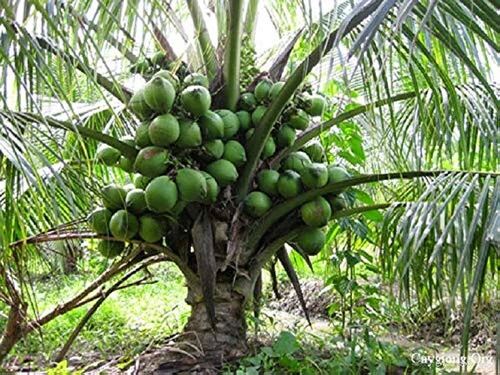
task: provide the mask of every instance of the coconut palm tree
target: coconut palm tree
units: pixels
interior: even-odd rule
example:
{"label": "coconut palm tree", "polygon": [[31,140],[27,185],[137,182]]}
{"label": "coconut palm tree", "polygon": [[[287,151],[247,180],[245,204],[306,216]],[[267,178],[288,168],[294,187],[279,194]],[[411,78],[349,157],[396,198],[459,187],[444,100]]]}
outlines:
{"label": "coconut palm tree", "polygon": [[[213,109],[237,110],[241,94],[254,88],[263,78],[283,82],[245,146],[246,162],[238,169],[238,179],[222,191],[212,205],[191,204],[168,226],[170,233],[161,243],[152,244],[136,239],[128,241],[129,247],[92,286],[97,287],[114,276],[150,260],[175,262],[186,278],[191,313],[182,341],[189,344],[182,349],[201,347],[202,359],[211,364],[240,356],[246,352],[245,306],[258,292],[263,267],[276,258],[282,263],[299,294],[301,290],[284,244],[289,244],[307,260],[307,256],[294,241],[307,229],[299,218],[299,208],[317,198],[361,186],[372,198],[332,212],[332,221],[389,208],[384,225],[384,266],[388,273],[401,281],[408,296],[415,286],[428,296],[433,287],[441,297],[460,295],[470,318],[473,302],[484,282],[489,262],[493,265],[494,219],[498,204],[498,181],[494,172],[498,163],[497,88],[492,82],[494,53],[498,51],[494,5],[491,1],[372,0],[323,2],[307,5],[299,1],[171,1],[41,2],[28,0],[9,3],[4,0],[0,18],[2,87],[1,175],[2,207],[0,212],[2,245],[0,298],[9,306],[9,317],[0,347],[0,358],[4,358],[19,339],[60,314],[93,299],[90,287],[55,311],[33,318],[27,313],[29,258],[43,255],[39,244],[56,240],[94,238],[117,241],[110,236],[93,233],[80,218],[87,215],[101,195],[100,188],[109,181],[131,182],[130,173],[98,164],[95,157],[97,143],[109,145],[127,159],[135,160],[139,151],[120,137],[134,134],[141,122],[129,101],[151,75],[150,65],[166,63],[173,71],[200,72],[208,77]],[[256,186],[256,175],[263,169],[279,169],[285,158],[316,139],[329,149],[328,157],[349,167],[351,176],[276,202],[263,216],[252,220],[244,213],[245,199]],[[324,91],[331,104],[320,119],[298,134],[296,141],[264,161],[260,157],[291,102],[311,88]],[[176,353],[144,360],[155,370],[164,362],[193,364],[201,359]],[[263,51],[263,32],[274,36],[276,44]],[[195,168],[205,168],[204,162],[193,161]],[[170,162],[183,163],[179,155]]]}

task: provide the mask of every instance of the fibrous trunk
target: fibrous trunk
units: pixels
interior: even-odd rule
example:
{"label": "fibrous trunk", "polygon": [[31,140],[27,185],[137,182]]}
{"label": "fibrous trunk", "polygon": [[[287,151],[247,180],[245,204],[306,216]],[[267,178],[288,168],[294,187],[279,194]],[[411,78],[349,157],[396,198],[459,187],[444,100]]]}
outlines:
{"label": "fibrous trunk", "polygon": [[186,301],[191,307],[191,314],[182,334],[166,346],[159,350],[141,357],[139,367],[139,373],[163,374],[194,373],[207,374],[218,373],[223,364],[243,356],[247,353],[246,330],[243,296],[233,291],[230,283],[218,283],[216,287],[215,301],[215,327],[212,327],[203,299],[199,294],[190,289]]}

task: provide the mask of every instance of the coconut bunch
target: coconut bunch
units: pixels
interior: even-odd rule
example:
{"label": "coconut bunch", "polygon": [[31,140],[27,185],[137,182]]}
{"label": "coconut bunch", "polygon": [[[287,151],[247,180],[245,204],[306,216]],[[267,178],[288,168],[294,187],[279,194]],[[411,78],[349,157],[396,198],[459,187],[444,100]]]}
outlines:
{"label": "coconut bunch", "polygon": [[[89,220],[97,233],[110,235],[121,241],[137,239],[152,243],[161,242],[166,233],[167,218],[178,218],[189,205],[218,205],[222,190],[230,192],[247,160],[247,145],[270,104],[277,96],[285,82],[273,82],[266,78],[260,80],[253,90],[241,94],[236,111],[213,108],[208,79],[204,75],[196,73],[184,75],[169,69],[161,69],[152,75],[149,81],[132,96],[127,107],[142,121],[137,127],[134,136],[121,139],[139,151],[133,160],[124,156],[117,150],[107,145],[99,145],[97,159],[108,166],[118,167],[129,173],[136,172],[133,189],[109,184],[102,190],[103,206],[92,213]],[[300,151],[292,153],[283,161],[278,169],[263,169],[255,176],[255,189],[244,199],[244,212],[251,218],[258,218],[266,214],[273,205],[294,197],[305,190],[319,188],[330,182],[336,182],[350,177],[342,167],[325,165],[325,151],[319,142],[312,142]],[[313,117],[321,116],[326,106],[326,98],[305,88],[291,99],[266,143],[261,158],[264,162],[278,151],[294,144],[298,132],[304,131],[311,123]],[[308,254],[317,253],[324,243],[324,236],[319,227],[324,226],[330,217],[333,210],[344,204],[339,197],[322,197],[303,205],[299,214],[305,224],[312,228],[298,238],[297,243]],[[113,256],[123,251],[123,242],[105,241],[98,247],[105,256]]]}

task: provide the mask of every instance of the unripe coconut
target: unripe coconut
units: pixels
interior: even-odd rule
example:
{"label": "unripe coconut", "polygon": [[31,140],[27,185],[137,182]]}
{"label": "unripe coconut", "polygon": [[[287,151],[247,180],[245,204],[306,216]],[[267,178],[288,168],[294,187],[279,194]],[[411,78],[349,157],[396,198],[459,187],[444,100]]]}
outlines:
{"label": "unripe coconut", "polygon": [[129,71],[132,73],[139,73],[144,74],[149,68],[149,62],[144,59],[140,60],[139,60],[134,64],[130,67]]}
{"label": "unripe coconut", "polygon": [[145,85],[144,90],[144,98],[148,106],[158,113],[168,113],[171,109],[174,102],[176,93],[174,88],[172,84],[167,80],[159,76],[152,79]]}
{"label": "unripe coconut", "polygon": [[134,171],[134,167],[135,159],[131,159],[124,156],[121,156],[119,161],[117,165],[118,167],[119,168],[128,173],[132,173]]}
{"label": "unripe coconut", "polygon": [[176,178],[176,183],[179,193],[180,199],[186,202],[203,202],[207,195],[207,188],[206,179],[200,171],[194,169],[188,168],[178,170]]}
{"label": "unripe coconut", "polygon": [[144,190],[136,188],[131,190],[127,193],[125,204],[126,203],[127,210],[135,214],[140,214],[146,211],[147,207]]}
{"label": "unripe coconut", "polygon": [[175,145],[181,148],[194,148],[200,146],[202,143],[202,139],[201,130],[197,122],[192,121],[187,119],[181,119],[179,122],[180,133]]}
{"label": "unripe coconut", "polygon": [[325,158],[325,152],[323,147],[320,142],[316,141],[312,141],[314,142],[309,143],[303,150],[310,158],[313,162],[322,162]]}
{"label": "unripe coconut", "polygon": [[343,195],[337,195],[331,194],[327,196],[327,197],[333,212],[341,211],[347,207],[347,202]]}
{"label": "unripe coconut", "polygon": [[262,216],[271,208],[272,204],[271,200],[265,193],[258,191],[254,191],[248,194],[244,201],[244,208],[246,213],[252,217],[257,218]]}
{"label": "unripe coconut", "polygon": [[141,174],[148,177],[155,177],[164,174],[167,170],[167,166],[169,159],[169,155],[166,149],[154,146],[150,146],[140,150],[136,157],[134,169]]}
{"label": "unripe coconut", "polygon": [[224,134],[224,122],[222,118],[216,113],[212,111],[208,111],[208,112],[199,118],[198,122],[202,132],[203,138],[207,140],[211,140],[223,138]]}
{"label": "unripe coconut", "polygon": [[100,144],[97,149],[96,155],[96,159],[100,162],[108,166],[115,166],[116,164],[119,160],[121,156],[121,152],[118,150],[106,144]]}
{"label": "unripe coconut", "polygon": [[246,111],[253,111],[257,105],[257,101],[253,93],[248,92],[242,94],[239,101],[239,108],[240,108]]}
{"label": "unripe coconut", "polygon": [[295,171],[301,174],[307,166],[311,164],[311,161],[306,153],[299,151],[290,153],[283,163],[283,169],[287,169]]}
{"label": "unripe coconut", "polygon": [[128,104],[128,108],[137,116],[142,119],[146,119],[150,117],[154,112],[152,108],[147,104],[144,95],[144,89],[142,88],[135,92],[132,96]]}
{"label": "unripe coconut", "polygon": [[149,128],[150,122],[148,121],[144,121],[146,122],[143,122],[137,127],[135,137],[134,139],[135,143],[139,148],[143,148],[152,145],[151,139],[149,137]]}
{"label": "unripe coconut", "polygon": [[241,111],[236,112],[236,114],[239,120],[240,128],[243,132],[244,131],[248,130],[251,126],[252,125],[251,116],[249,112],[243,110]]}
{"label": "unripe coconut", "polygon": [[208,158],[209,159],[214,160],[219,159],[223,156],[224,150],[224,144],[222,140],[218,139],[216,140],[209,141],[204,144],[202,148],[204,153]]}
{"label": "unripe coconut", "polygon": [[152,179],[152,178],[145,176],[144,176],[140,174],[136,174],[134,177],[134,184],[135,188],[142,189],[144,190],[149,183]]}
{"label": "unripe coconut", "polygon": [[102,235],[110,233],[109,227],[109,223],[111,218],[113,214],[109,209],[105,208],[97,208],[89,215],[88,220],[93,231],[97,233]]}
{"label": "unripe coconut", "polygon": [[107,258],[113,258],[117,256],[123,252],[125,246],[123,242],[119,241],[105,240],[101,240],[98,244],[97,249],[101,255]]}
{"label": "unripe coconut", "polygon": [[229,160],[221,159],[211,163],[207,167],[207,172],[215,178],[220,187],[224,187],[233,183],[238,179],[238,173],[236,167]]}
{"label": "unripe coconut", "polygon": [[177,76],[171,72],[167,70],[161,70],[154,74],[152,78],[160,77],[165,79],[169,81],[175,90],[177,91],[180,85],[180,82]]}
{"label": "unripe coconut", "polygon": [[266,111],[267,111],[267,107],[260,105],[262,106],[257,106],[255,110],[253,111],[251,116],[252,120],[252,124],[256,127],[258,126]]}
{"label": "unripe coconut", "polygon": [[309,126],[310,118],[308,114],[304,111],[300,109],[297,109],[295,113],[291,115],[288,121],[288,124],[295,129],[301,130],[305,130]]}
{"label": "unripe coconut", "polygon": [[224,123],[224,139],[227,140],[233,138],[238,132],[240,127],[239,120],[237,115],[231,111],[226,109],[216,110],[216,112],[222,119]]}
{"label": "unripe coconut", "polygon": [[162,65],[165,61],[166,63],[166,56],[165,52],[161,51],[157,51],[151,56],[150,60],[153,66],[154,65]]}
{"label": "unripe coconut", "polygon": [[294,129],[289,126],[285,125],[283,125],[279,130],[276,136],[276,139],[278,146],[284,148],[293,145],[296,139],[296,134]]}
{"label": "unripe coconut", "polygon": [[125,207],[125,202],[127,191],[122,187],[115,184],[108,184],[101,189],[102,199],[104,207],[114,211]]}
{"label": "unripe coconut", "polygon": [[331,208],[327,200],[322,197],[318,197],[312,201],[305,203],[300,209],[301,217],[305,224],[309,226],[316,227],[320,227],[326,225],[331,217]]}
{"label": "unripe coconut", "polygon": [[157,242],[161,240],[164,234],[164,228],[162,222],[151,215],[145,215],[139,218],[139,235],[144,242],[153,243]]}
{"label": "unripe coconut", "polygon": [[278,171],[270,169],[266,169],[259,172],[257,176],[257,182],[258,188],[267,194],[274,196],[278,195],[278,191],[277,186],[280,175]]}
{"label": "unripe coconut", "polygon": [[191,86],[195,85],[198,86],[202,86],[208,89],[209,87],[209,83],[208,79],[205,75],[198,73],[191,73],[184,78],[184,85],[187,86]]}
{"label": "unripe coconut", "polygon": [[238,142],[234,140],[230,140],[224,145],[224,149],[223,158],[233,163],[236,167],[240,167],[245,163],[247,159],[245,150],[243,146]]}
{"label": "unripe coconut", "polygon": [[281,175],[278,180],[277,189],[280,195],[286,199],[294,197],[298,195],[302,190],[300,175],[296,172],[292,170],[285,170]]}
{"label": "unripe coconut", "polygon": [[268,96],[270,100],[270,101],[274,101],[278,95],[285,84],[285,82],[277,82],[273,84],[269,92]]}
{"label": "unripe coconut", "polygon": [[262,102],[266,99],[268,98],[269,92],[273,84],[269,79],[262,79],[256,86],[254,90],[254,95],[257,100],[257,101]]}
{"label": "unripe coconut", "polygon": [[180,134],[180,128],[179,123],[173,115],[169,114],[164,114],[158,116],[153,120],[149,126],[148,132],[149,138],[154,146],[167,146],[175,142],[179,138]]}
{"label": "unripe coconut", "polygon": [[276,151],[276,146],[274,138],[271,136],[269,136],[264,146],[263,150],[261,154],[261,159],[265,160],[266,159],[272,156]]}
{"label": "unripe coconut", "polygon": [[300,249],[304,251],[306,255],[313,256],[317,255],[325,245],[326,239],[324,232],[320,229],[316,228],[307,228],[302,232],[298,235],[294,242],[298,245]]}
{"label": "unripe coconut", "polygon": [[336,183],[344,181],[349,179],[350,178],[350,174],[342,167],[333,165],[329,165],[328,168],[328,183]]}
{"label": "unripe coconut", "polygon": [[160,176],[153,179],[147,186],[145,190],[145,198],[148,209],[157,213],[164,213],[172,210],[178,200],[178,194],[177,185],[167,176]]}
{"label": "unripe coconut", "polygon": [[307,188],[312,189],[319,188],[325,186],[328,182],[328,169],[324,164],[320,163],[313,163],[305,167],[301,175],[302,181]]}
{"label": "unripe coconut", "polygon": [[218,195],[220,191],[219,185],[212,175],[204,171],[200,171],[200,172],[205,178],[207,186],[207,196],[204,202],[207,203],[212,204],[216,202],[217,200]]}
{"label": "unripe coconut", "polygon": [[304,108],[306,112],[312,116],[321,116],[324,110],[326,105],[326,101],[324,97],[320,95],[316,94],[312,95],[310,95],[305,99],[304,104]]}
{"label": "unripe coconut", "polygon": [[137,218],[132,214],[124,210],[119,210],[112,215],[109,226],[111,233],[115,238],[122,240],[130,240],[138,233],[139,225]]}
{"label": "unripe coconut", "polygon": [[181,101],[183,108],[194,116],[197,117],[201,116],[207,113],[210,108],[211,102],[211,98],[210,93],[207,88],[197,85],[189,86],[182,91],[181,96]]}

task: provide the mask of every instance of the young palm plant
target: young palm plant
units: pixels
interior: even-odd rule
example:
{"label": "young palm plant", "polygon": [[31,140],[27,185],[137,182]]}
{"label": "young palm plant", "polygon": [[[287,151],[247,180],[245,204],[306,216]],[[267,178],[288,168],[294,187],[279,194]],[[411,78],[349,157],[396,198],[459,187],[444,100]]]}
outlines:
{"label": "young palm plant", "polygon": [[[489,55],[498,48],[493,34],[497,27],[487,11],[493,6],[487,1],[469,2],[440,1],[366,0],[318,7],[316,20],[309,19],[302,3],[274,1],[266,5],[277,20],[296,19],[301,14],[307,26],[285,37],[281,50],[265,69],[253,64],[259,2],[255,0],[214,1],[207,7],[196,0],[179,3],[110,1],[91,8],[88,2],[50,2],[44,7],[38,2],[26,1],[24,13],[6,5],[1,21],[3,82],[2,140],[2,198],[6,205],[2,215],[2,294],[12,313],[0,345],[0,357],[5,357],[17,340],[62,313],[92,299],[88,289],[56,312],[30,322],[26,305],[29,254],[18,251],[22,246],[72,238],[98,238],[101,254],[118,259],[93,286],[97,287],[118,273],[149,260],[174,262],[185,276],[191,313],[181,340],[182,350],[146,359],[146,372],[195,362],[219,363],[246,353],[245,307],[258,292],[263,267],[276,258],[282,263],[300,296],[300,286],[285,246],[289,245],[305,259],[318,253],[326,240],[321,229],[328,221],[390,207],[392,218],[405,201],[414,201],[401,224],[408,240],[395,267],[404,280],[417,255],[422,235],[408,226],[413,222],[446,241],[452,229],[436,225],[446,209],[449,221],[470,216],[467,249],[478,248],[478,261],[470,254],[463,260],[471,270],[477,265],[475,280],[455,279],[456,286],[473,285],[467,301],[472,301],[485,268],[484,253],[489,250],[494,206],[498,204],[498,187],[494,183],[497,154],[495,133],[496,89],[489,81]],[[372,183],[380,184],[374,197],[391,199],[365,205],[346,203],[343,191]],[[328,100],[318,91],[323,71],[346,89]],[[374,159],[365,162],[372,173],[359,173],[362,134]],[[190,14],[197,39],[191,44],[182,21],[185,14]],[[330,163],[332,151],[351,163],[351,169]],[[188,45],[180,55],[172,42],[176,33]],[[218,45],[213,45],[209,20],[218,25]],[[440,241],[429,258],[445,257]],[[161,52],[144,57],[150,43],[158,45]],[[364,105],[348,97],[352,92],[363,93]],[[143,83],[130,90],[131,78],[144,78]],[[157,25],[175,25],[169,34]],[[183,355],[196,347],[202,355]],[[136,185],[108,184],[115,179]],[[116,61],[104,54],[112,47]],[[398,185],[381,185],[387,180],[398,180]],[[71,220],[89,214],[89,220]],[[354,119],[365,127],[352,126]],[[475,230],[485,234],[478,239]]]}

